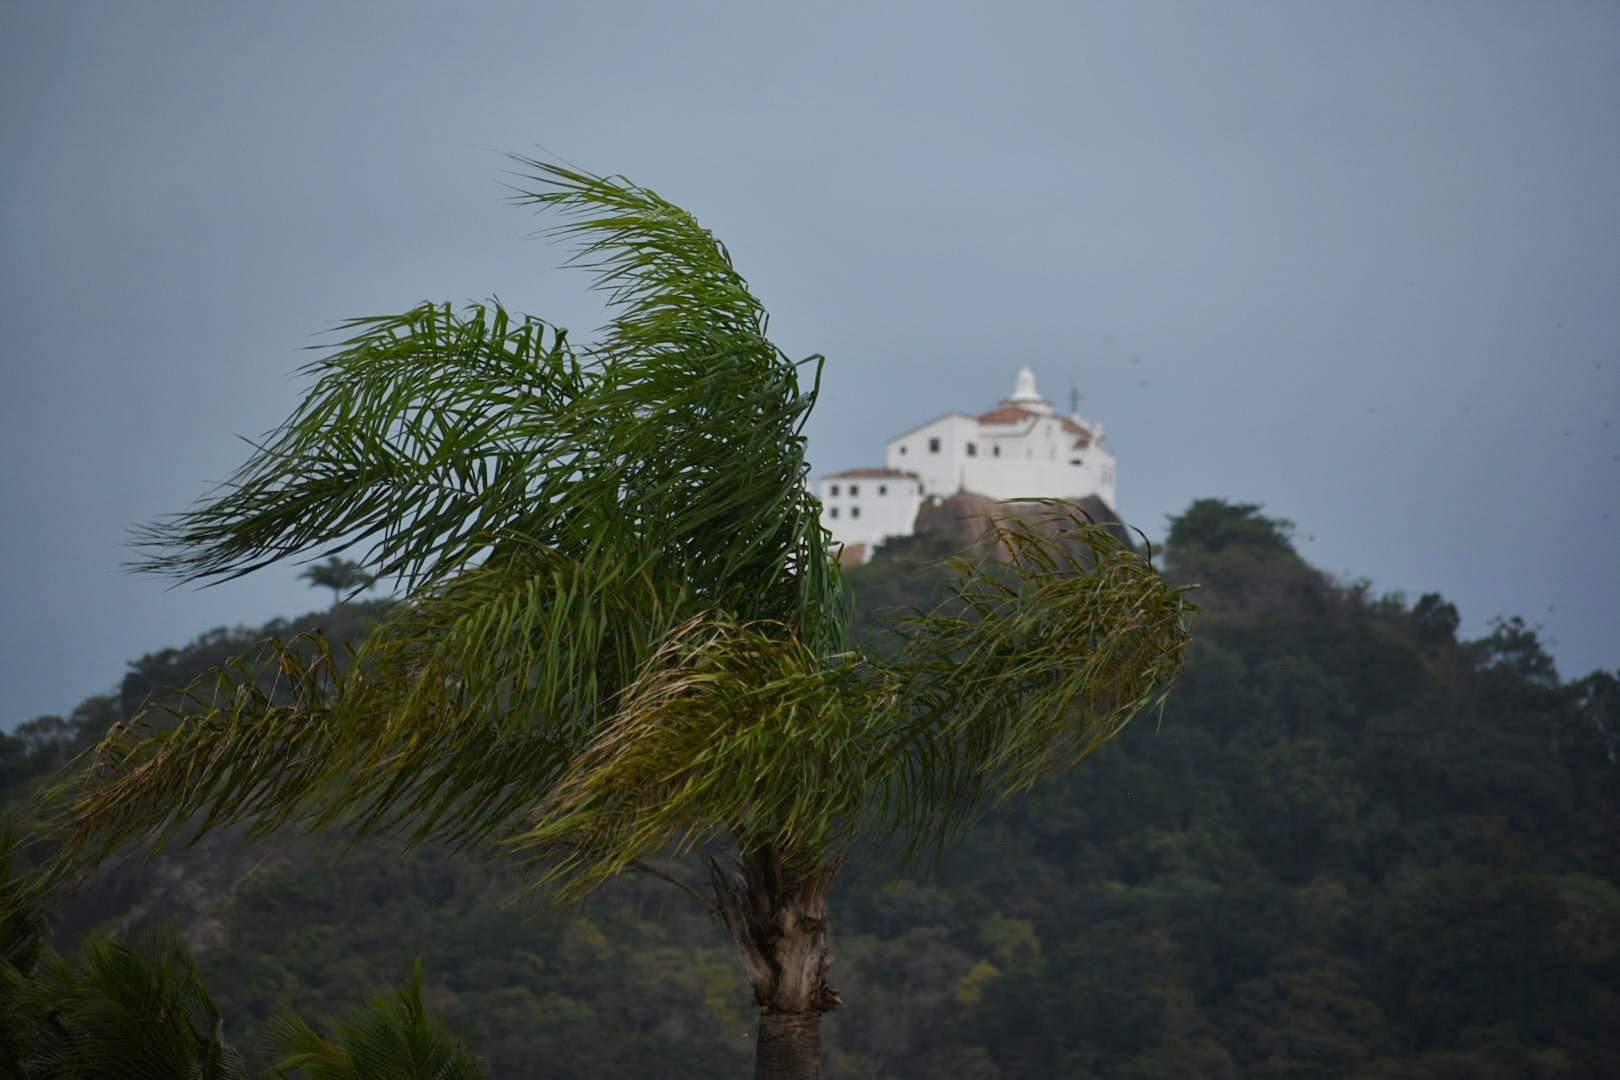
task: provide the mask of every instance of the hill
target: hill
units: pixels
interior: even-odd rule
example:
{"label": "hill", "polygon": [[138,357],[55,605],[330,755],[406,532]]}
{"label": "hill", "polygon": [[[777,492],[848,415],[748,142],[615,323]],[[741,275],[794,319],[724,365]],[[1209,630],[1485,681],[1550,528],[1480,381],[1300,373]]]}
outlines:
{"label": "hill", "polygon": [[[881,850],[861,854],[840,884],[834,940],[840,988],[864,1007],[827,1021],[829,1074],[856,1077],[1601,1077],[1620,1073],[1620,682],[1614,672],[1563,681],[1530,626],[1507,618],[1481,640],[1459,641],[1457,611],[1440,597],[1378,596],[1366,582],[1338,583],[1299,558],[1286,525],[1251,507],[1201,500],[1174,522],[1163,561],[1167,576],[1200,584],[1197,640],[1184,683],[1160,722],[1138,722],[1070,777],[997,809],[933,867],[899,867]],[[268,1015],[287,1004],[312,1017],[335,1014],[403,977],[417,954],[426,960],[428,1002],[504,1075],[557,1077],[743,1075],[749,1066],[750,997],[721,936],[689,899],[651,879],[616,884],[579,908],[555,913],[512,902],[518,884],[503,867],[429,847],[411,852],[293,838],[245,848],[226,837],[107,873],[61,914],[62,937],[101,923],[169,922],[184,931],[240,1045],[250,1050]],[[143,697],[246,648],[261,631],[222,631],[133,663],[120,693],[91,699],[67,718],[41,718],[0,739],[0,795],[14,805]],[[892,542],[850,573],[864,634],[881,639],[880,613],[935,597],[953,541],[935,534]],[[263,632],[323,625],[336,637],[358,635],[381,607],[358,604]]]}

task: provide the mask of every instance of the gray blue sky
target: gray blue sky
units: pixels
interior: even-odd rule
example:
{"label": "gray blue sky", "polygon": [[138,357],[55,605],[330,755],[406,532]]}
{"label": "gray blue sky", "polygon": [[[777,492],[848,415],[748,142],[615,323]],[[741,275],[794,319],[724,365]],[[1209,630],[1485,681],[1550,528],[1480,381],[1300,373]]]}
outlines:
{"label": "gray blue sky", "polygon": [[322,605],[288,568],[201,592],[121,573],[125,526],[185,506],[295,403],[300,351],[336,320],[433,299],[503,301],[587,333],[601,313],[528,216],[503,204],[501,151],[552,152],[595,171],[626,173],[690,208],[723,237],[769,307],[783,348],[830,358],[811,445],[822,470],[879,462],[884,437],[944,411],[987,406],[1026,363],[1060,402],[1074,380],[1119,458],[1121,512],[1151,533],[1201,495],[1252,501],[1298,523],[1302,549],[1317,565],[1384,590],[1440,591],[1462,608],[1467,633],[1514,612],[1543,627],[1566,676],[1620,661],[1620,4],[1460,3],[657,4],[261,5],[9,3],[0,11],[0,468],[0,725],[59,711],[118,682],[126,660],[221,624],[255,623]]}

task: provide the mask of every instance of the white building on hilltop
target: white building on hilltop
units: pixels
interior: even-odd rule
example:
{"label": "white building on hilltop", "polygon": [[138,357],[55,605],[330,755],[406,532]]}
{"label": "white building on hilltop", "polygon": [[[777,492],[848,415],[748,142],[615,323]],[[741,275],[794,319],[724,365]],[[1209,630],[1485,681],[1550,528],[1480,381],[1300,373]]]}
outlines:
{"label": "white building on hilltop", "polygon": [[999,500],[1097,497],[1111,512],[1116,510],[1115,458],[1103,448],[1103,425],[1084,421],[1078,414],[1060,415],[1037,392],[1033,372],[1027,366],[1019,371],[1012,395],[982,414],[950,413],[887,440],[885,467],[856,469],[822,477],[819,482],[823,524],[844,547],[847,558],[863,562],[882,540],[912,534],[917,514],[924,502],[944,499],[964,492]]}

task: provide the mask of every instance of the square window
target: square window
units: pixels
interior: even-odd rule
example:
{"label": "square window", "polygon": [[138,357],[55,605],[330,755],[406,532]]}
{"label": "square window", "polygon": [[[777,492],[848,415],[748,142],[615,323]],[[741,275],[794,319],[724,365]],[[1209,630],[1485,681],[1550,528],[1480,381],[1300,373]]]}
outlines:
{"label": "square window", "polygon": [[858,484],[850,484],[849,491],[850,496],[858,496],[860,490]]}
{"label": "square window", "polygon": [[887,496],[887,485],[883,484],[879,484],[877,490],[877,494],[880,496]]}
{"label": "square window", "polygon": [[966,452],[967,456],[977,456],[977,444],[971,441],[966,443]]}
{"label": "square window", "polygon": [[860,518],[860,506],[852,506],[850,509],[850,518]]}
{"label": "square window", "polygon": [[837,497],[840,493],[840,486],[837,484],[830,484],[828,490],[829,496]]}
{"label": "square window", "polygon": [[908,450],[907,446],[901,445],[898,449],[899,454],[903,456],[907,454]]}
{"label": "square window", "polygon": [[836,520],[839,516],[839,509],[836,507],[831,507],[828,511],[829,517]]}
{"label": "square window", "polygon": [[930,438],[929,443],[929,453],[936,453],[940,452],[941,442],[939,438]]}
{"label": "square window", "polygon": [[992,456],[997,457],[1001,456],[1001,446],[997,444],[992,446]]}

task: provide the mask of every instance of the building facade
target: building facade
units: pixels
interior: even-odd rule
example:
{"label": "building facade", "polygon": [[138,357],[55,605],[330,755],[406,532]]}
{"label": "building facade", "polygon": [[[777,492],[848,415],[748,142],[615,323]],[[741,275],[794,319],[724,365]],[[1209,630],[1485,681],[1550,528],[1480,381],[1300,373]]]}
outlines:
{"label": "building facade", "polygon": [[844,547],[846,560],[865,561],[878,544],[891,537],[910,535],[922,504],[967,492],[997,500],[1097,497],[1113,513],[1116,509],[1116,460],[1103,446],[1103,425],[1083,420],[1077,413],[1062,416],[1038,393],[1031,369],[1019,370],[1011,396],[983,414],[950,413],[887,440],[885,467],[849,470],[820,478],[818,492],[823,506],[821,521]]}

